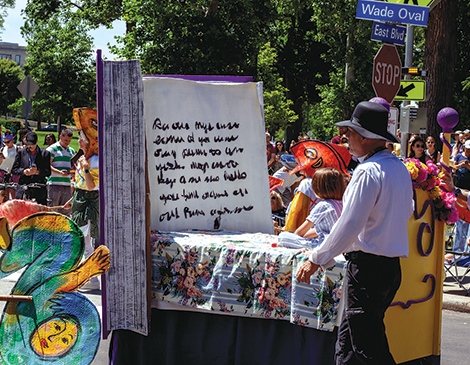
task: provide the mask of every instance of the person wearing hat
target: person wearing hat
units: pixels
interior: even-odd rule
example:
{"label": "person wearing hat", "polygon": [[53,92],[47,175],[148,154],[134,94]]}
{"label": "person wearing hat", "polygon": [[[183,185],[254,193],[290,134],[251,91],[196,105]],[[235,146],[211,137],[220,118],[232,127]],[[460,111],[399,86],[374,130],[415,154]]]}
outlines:
{"label": "person wearing hat", "polygon": [[337,364],[396,364],[390,352],[383,322],[384,315],[401,283],[400,257],[408,257],[408,241],[407,224],[413,210],[411,178],[405,165],[385,147],[386,141],[399,142],[398,138],[387,131],[388,113],[384,106],[373,102],[361,102],[356,107],[350,120],[336,123],[337,126],[344,126],[348,128],[347,134],[350,146],[350,152],[357,157],[360,163],[355,170],[343,198],[343,212],[324,242],[313,250],[307,261],[301,266],[297,273],[297,281],[308,283],[319,266],[330,267],[335,263],[335,257],[343,253],[347,260],[347,272],[343,285],[346,298],[346,304],[337,338],[335,358]]}
{"label": "person wearing hat", "polygon": [[25,137],[26,148],[18,149],[12,168],[12,173],[20,176],[16,193],[16,198],[21,199],[25,198],[24,186],[34,183],[40,184],[33,188],[29,187],[26,197],[40,204],[45,205],[47,204],[46,178],[51,175],[50,158],[51,160],[50,153],[46,150],[40,148],[37,144],[38,138],[36,132],[28,132]]}

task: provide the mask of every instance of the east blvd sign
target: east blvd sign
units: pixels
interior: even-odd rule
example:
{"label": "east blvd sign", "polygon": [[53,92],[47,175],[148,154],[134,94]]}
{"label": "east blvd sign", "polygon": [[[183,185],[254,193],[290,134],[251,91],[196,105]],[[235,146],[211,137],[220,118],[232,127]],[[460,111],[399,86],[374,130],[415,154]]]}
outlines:
{"label": "east blvd sign", "polygon": [[394,45],[387,44],[383,44],[374,59],[372,84],[377,96],[385,99],[390,105],[400,88],[402,64],[396,48]]}

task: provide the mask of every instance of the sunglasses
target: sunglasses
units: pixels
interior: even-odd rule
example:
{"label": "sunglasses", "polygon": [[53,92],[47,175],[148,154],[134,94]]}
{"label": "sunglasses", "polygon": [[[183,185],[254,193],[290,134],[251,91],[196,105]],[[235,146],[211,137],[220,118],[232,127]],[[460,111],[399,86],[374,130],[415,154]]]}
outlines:
{"label": "sunglasses", "polygon": [[417,148],[424,148],[424,145],[420,145],[422,144],[418,145],[418,144],[414,146]]}
{"label": "sunglasses", "polygon": [[433,144],[436,142],[429,141],[425,142],[429,144]]}
{"label": "sunglasses", "polygon": [[271,200],[276,200],[276,197],[271,197]]}

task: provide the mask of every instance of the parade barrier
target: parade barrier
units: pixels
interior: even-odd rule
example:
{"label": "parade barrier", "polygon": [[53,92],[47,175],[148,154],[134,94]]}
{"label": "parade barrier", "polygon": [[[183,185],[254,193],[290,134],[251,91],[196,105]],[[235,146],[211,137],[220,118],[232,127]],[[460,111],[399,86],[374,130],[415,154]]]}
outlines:
{"label": "parade barrier", "polygon": [[[327,325],[324,320],[340,304],[334,296],[341,293],[341,268],[333,269],[334,278],[325,275],[318,282],[319,287],[300,287],[314,305],[304,310],[304,319],[296,322],[297,291],[293,290],[297,264],[306,256],[299,252],[272,247],[275,241],[269,207],[269,186],[264,147],[264,129],[260,86],[251,82],[201,77],[196,82],[189,77],[141,77],[138,61],[102,61],[98,53],[98,115],[100,130],[100,191],[102,195],[102,240],[114,254],[105,287],[105,331],[112,331],[110,355],[112,364],[145,363],[187,363],[196,364],[227,363],[291,363],[332,364],[336,331],[331,317]],[[415,211],[409,222],[410,257],[402,261],[403,283],[385,317],[391,350],[398,363],[440,354],[444,235],[444,223],[436,219],[436,211],[428,192],[415,189]],[[322,291],[331,294],[331,301],[314,295]],[[248,239],[246,234],[259,234]]]}

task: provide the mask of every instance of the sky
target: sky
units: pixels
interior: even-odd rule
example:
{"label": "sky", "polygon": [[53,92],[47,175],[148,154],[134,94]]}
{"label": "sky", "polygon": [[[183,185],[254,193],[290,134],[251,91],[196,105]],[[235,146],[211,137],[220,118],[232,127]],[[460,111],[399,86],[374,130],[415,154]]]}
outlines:
{"label": "sky", "polygon": [[[24,21],[21,15],[21,11],[26,5],[27,0],[16,0],[16,5],[14,9],[6,9],[8,15],[5,17],[4,30],[1,30],[1,41],[13,43],[17,43],[21,46],[26,46],[26,41],[21,37],[20,28],[23,25]],[[125,23],[121,21],[117,21],[113,23],[114,29],[110,29],[100,28],[94,31],[90,32],[91,36],[94,38],[95,50],[100,49],[102,50],[102,57],[111,60],[115,59],[116,56],[110,52],[107,45],[108,43],[115,45],[116,43],[114,39],[114,35],[121,35],[125,33]]]}

